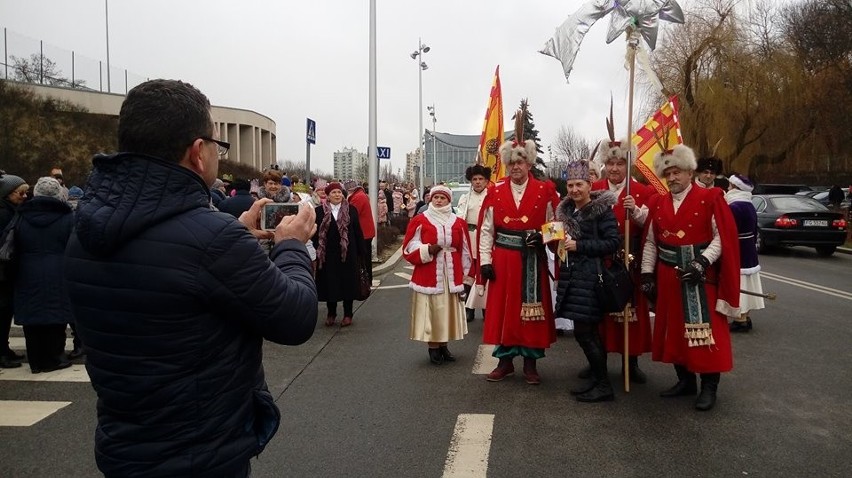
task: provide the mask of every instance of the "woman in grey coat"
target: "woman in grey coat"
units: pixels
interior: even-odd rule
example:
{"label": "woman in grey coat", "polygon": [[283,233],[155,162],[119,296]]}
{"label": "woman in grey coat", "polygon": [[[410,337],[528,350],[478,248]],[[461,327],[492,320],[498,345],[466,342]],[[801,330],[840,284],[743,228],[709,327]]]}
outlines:
{"label": "woman in grey coat", "polygon": [[614,394],[607,373],[606,357],[599,331],[599,325],[604,316],[595,292],[595,285],[598,281],[598,267],[605,267],[604,258],[612,255],[618,249],[620,242],[617,223],[611,207],[616,203],[616,196],[610,191],[591,191],[588,161],[577,161],[568,165],[567,189],[569,195],[558,205],[556,217],[565,225],[566,239],[564,243],[565,259],[560,266],[557,288],[556,315],[573,320],[575,326],[574,335],[589,362],[594,378],[593,383],[571,391],[580,402],[593,402],[613,400]]}

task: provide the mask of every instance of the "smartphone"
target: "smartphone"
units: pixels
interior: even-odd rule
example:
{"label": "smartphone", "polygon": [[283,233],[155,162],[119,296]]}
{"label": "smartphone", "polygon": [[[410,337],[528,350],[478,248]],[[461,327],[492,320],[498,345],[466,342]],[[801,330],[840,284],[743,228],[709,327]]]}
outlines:
{"label": "smartphone", "polygon": [[299,209],[299,203],[270,203],[263,206],[261,217],[261,228],[264,230],[274,230],[284,217],[297,214]]}

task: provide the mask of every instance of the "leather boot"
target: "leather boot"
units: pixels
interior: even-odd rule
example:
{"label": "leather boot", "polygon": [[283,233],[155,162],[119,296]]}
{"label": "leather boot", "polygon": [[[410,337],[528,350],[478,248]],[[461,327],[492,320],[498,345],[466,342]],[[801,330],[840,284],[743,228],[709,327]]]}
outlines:
{"label": "leather boot", "polygon": [[447,345],[441,345],[439,348],[441,354],[444,361],[449,362],[455,362],[456,360],[454,356],[448,349]]}
{"label": "leather boot", "polygon": [[716,400],[716,395],[720,378],[720,373],[710,373],[708,374],[700,374],[701,377],[700,392],[695,402],[695,409],[702,411],[708,411],[714,407]]}
{"label": "leather boot", "polygon": [[610,401],[614,400],[614,392],[608,376],[606,355],[599,338],[584,344],[584,351],[590,363],[592,374],[594,378],[594,386],[589,390],[576,396],[576,399],[581,402],[597,402]]}
{"label": "leather boot", "polygon": [[466,308],[465,309],[466,317],[466,321],[469,323],[473,321],[474,319],[474,309]]}
{"label": "leather boot", "polygon": [[697,383],[695,374],[691,372],[685,367],[681,365],[674,365],[678,378],[678,382],[672,387],[661,392],[659,396],[668,398],[672,397],[694,395],[697,393]]}
{"label": "leather boot", "polygon": [[745,321],[732,321],[729,327],[729,331],[733,333],[746,333],[752,330],[753,327],[751,319],[747,317]]}
{"label": "leather boot", "polygon": [[581,379],[591,379],[592,377],[592,370],[590,366],[585,366],[587,367],[582,368],[578,374],[577,377]]}
{"label": "leather boot", "polygon": [[[638,363],[638,356],[629,356],[628,360],[629,374],[629,378],[631,383],[641,384],[645,384],[647,381],[647,377],[645,373],[639,368]],[[622,375],[624,374],[623,367],[622,363]]]}
{"label": "leather boot", "polygon": [[429,351],[430,362],[435,365],[440,365],[444,362],[444,357],[442,356],[440,348],[431,348],[430,346]]}
{"label": "leather boot", "polygon": [[504,357],[499,359],[498,366],[490,373],[486,377],[487,381],[495,382],[503,380],[506,377],[514,374],[514,367],[512,357]]}
{"label": "leather boot", "polygon": [[536,359],[524,357],[524,377],[527,384],[534,385],[539,385],[541,382],[540,376],[538,375],[536,367]]}

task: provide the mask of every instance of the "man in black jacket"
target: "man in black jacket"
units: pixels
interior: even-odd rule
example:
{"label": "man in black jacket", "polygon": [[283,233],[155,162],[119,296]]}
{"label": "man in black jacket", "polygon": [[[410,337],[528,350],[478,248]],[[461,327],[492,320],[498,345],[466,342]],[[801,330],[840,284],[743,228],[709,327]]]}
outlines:
{"label": "man in black jacket", "polygon": [[255,200],[250,191],[250,183],[244,179],[236,179],[233,183],[233,187],[235,191],[234,195],[225,199],[219,203],[218,208],[221,212],[226,212],[238,218],[243,212],[248,211]]}
{"label": "man in black jacket", "polygon": [[[315,213],[309,206],[284,219],[273,232],[257,231],[259,210],[268,200],[257,201],[240,219],[211,209],[209,187],[217,176],[218,160],[230,145],[220,140],[211,118],[209,100],[192,85],[172,80],[150,80],[130,90],[120,110],[118,132],[119,154],[96,157],[76,214],[76,228],[66,251],[66,283],[79,331],[88,352],[87,370],[98,396],[98,422],[94,444],[98,467],[107,477],[180,476],[244,477],[250,474],[249,458],[259,454],[278,429],[280,414],[266,385],[262,363],[263,339],[294,346],[310,339],[317,320],[317,296],[311,273],[311,263],[305,244],[314,232]],[[274,235],[275,245],[269,257],[261,248],[256,238]]]}

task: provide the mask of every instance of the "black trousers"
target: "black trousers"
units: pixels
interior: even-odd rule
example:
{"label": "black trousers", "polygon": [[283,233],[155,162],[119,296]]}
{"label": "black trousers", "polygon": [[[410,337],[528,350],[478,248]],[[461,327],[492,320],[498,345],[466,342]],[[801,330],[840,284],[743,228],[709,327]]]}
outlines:
{"label": "black trousers", "polygon": [[52,324],[50,325],[43,325],[23,326],[26,344],[28,361],[32,370],[45,369],[54,367],[65,361],[65,346],[66,336],[65,334],[66,324]]}
{"label": "black trousers", "polygon": [[[353,317],[353,300],[343,300],[343,311],[344,317]],[[328,301],[326,303],[328,311],[328,315],[333,316],[337,316],[337,302]]]}
{"label": "black trousers", "polygon": [[12,302],[13,296],[13,287],[7,282],[0,282],[0,355],[6,355],[10,352],[9,343],[9,337],[13,316],[13,306]]}
{"label": "black trousers", "polygon": [[[365,260],[367,261],[367,264],[371,264],[372,252],[372,239],[364,239],[366,254]],[[372,267],[368,268],[369,273],[369,277],[372,282],[373,275],[372,271]]]}

